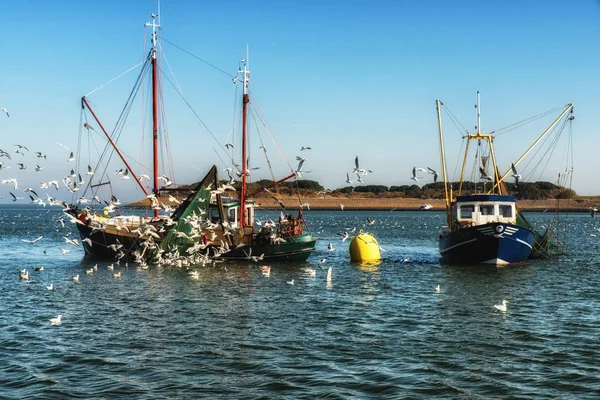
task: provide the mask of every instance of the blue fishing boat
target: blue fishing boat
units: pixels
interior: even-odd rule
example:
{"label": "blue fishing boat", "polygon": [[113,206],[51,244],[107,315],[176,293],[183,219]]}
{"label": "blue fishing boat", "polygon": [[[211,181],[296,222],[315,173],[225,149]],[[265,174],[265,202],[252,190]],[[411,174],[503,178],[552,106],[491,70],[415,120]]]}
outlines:
{"label": "blue fishing boat", "polygon": [[444,226],[439,243],[440,253],[444,261],[451,262],[475,264],[483,263],[496,265],[520,262],[528,258],[532,251],[534,240],[534,234],[532,230],[517,225],[517,214],[515,198],[513,196],[476,194],[478,195],[458,196],[452,207],[452,215],[454,219],[451,226]]}
{"label": "blue fishing boat", "polygon": [[[536,232],[519,211],[515,197],[510,195],[504,180],[509,176],[513,178],[517,187],[521,176],[517,171],[517,166],[525,157],[561,119],[573,120],[571,104],[566,105],[559,117],[537,139],[520,158],[510,163],[510,167],[506,173],[502,174],[497,165],[497,158],[494,152],[494,133],[485,133],[480,129],[479,92],[477,92],[477,121],[476,132],[467,134],[463,137],[466,141],[465,151],[456,192],[456,196],[447,176],[441,117],[441,100],[436,102],[446,205],[446,223],[439,237],[439,249],[442,260],[447,263],[499,265],[522,262],[531,257],[549,254],[550,235],[554,231],[549,227],[544,235]],[[469,187],[471,193],[463,194],[464,188],[463,182],[469,160],[474,160],[472,170],[478,181],[474,187]],[[469,159],[469,145],[472,141],[476,141],[474,158]]]}

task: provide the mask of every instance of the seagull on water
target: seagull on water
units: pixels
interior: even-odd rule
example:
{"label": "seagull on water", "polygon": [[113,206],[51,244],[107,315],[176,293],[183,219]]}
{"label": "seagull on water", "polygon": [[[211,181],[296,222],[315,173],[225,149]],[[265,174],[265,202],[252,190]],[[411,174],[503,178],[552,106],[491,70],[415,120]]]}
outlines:
{"label": "seagull on water", "polygon": [[508,301],[507,300],[503,300],[501,304],[494,305],[494,308],[502,312],[506,312],[507,310],[507,305]]}
{"label": "seagull on water", "polygon": [[263,275],[263,276],[268,277],[270,276],[271,268],[272,267],[267,265],[263,265],[259,267],[260,270]]}
{"label": "seagull on water", "polygon": [[79,274],[78,274],[73,277],[72,278],[73,281],[75,282],[79,282]]}
{"label": "seagull on water", "polygon": [[47,290],[52,291],[54,288],[53,283],[49,284],[51,285],[46,286]]}
{"label": "seagull on water", "polygon": [[294,279],[290,280],[292,281],[288,281],[285,283],[292,285],[294,285]]}
{"label": "seagull on water", "polygon": [[434,292],[436,293],[440,293],[440,286],[439,284],[434,288]]}
{"label": "seagull on water", "polygon": [[62,314],[60,314],[55,318],[53,318],[49,319],[50,325],[52,325],[57,326],[62,324]]}
{"label": "seagull on water", "polygon": [[328,251],[330,252],[334,251],[334,248],[331,242],[328,244]]}
{"label": "seagull on water", "polygon": [[332,267],[329,267],[327,274],[326,282],[327,281],[329,283],[333,282],[332,281]]}

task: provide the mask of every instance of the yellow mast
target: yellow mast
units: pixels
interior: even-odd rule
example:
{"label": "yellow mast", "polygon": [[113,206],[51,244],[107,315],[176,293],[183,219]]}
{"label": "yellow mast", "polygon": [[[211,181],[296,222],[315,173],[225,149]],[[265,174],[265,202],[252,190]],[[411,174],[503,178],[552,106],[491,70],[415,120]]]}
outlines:
{"label": "yellow mast", "polygon": [[440,147],[442,166],[443,178],[444,182],[445,198],[446,207],[447,219],[448,226],[450,226],[451,218],[451,211],[450,204],[452,200],[448,193],[448,183],[445,156],[443,138],[443,133],[441,117],[441,111],[440,107],[442,103],[439,99],[436,102],[436,108],[438,120],[438,129],[439,133]]}

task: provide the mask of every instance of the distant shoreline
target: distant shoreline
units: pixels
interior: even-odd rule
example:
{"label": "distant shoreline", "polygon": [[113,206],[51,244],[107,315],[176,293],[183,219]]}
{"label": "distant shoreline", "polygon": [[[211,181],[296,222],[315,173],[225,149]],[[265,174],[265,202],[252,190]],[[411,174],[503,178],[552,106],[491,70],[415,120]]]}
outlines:
{"label": "distant shoreline", "polygon": [[[427,204],[432,205],[430,209],[421,211],[445,211],[445,201],[440,199],[393,198],[353,197],[328,197],[301,197],[302,203],[308,203],[310,210],[341,210],[348,211],[415,211]],[[521,211],[553,212],[557,210],[565,212],[589,212],[589,207],[599,207],[599,202],[588,199],[580,199],[560,200],[553,199],[549,200],[521,200],[517,203]],[[254,199],[259,209],[270,210],[278,210],[282,208],[270,198],[263,197]],[[287,210],[299,210],[300,204],[297,197],[278,196]],[[145,207],[148,203],[145,199],[128,205],[130,207]],[[305,211],[309,209],[304,207]]]}

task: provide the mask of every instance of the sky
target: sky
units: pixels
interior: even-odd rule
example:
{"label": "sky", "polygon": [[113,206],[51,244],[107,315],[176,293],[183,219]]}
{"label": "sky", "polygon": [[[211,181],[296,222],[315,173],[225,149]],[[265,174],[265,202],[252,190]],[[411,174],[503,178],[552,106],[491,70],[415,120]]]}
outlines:
{"label": "sky", "polygon": [[[228,142],[236,143],[232,156],[239,157],[239,124],[234,123],[240,100],[238,88],[232,83],[242,57],[248,57],[251,74],[250,88],[254,107],[258,107],[292,167],[298,154],[306,158],[303,176],[332,189],[346,186],[346,172],[351,172],[357,155],[361,166],[374,172],[362,178],[368,184],[391,186],[409,184],[413,166],[428,167],[441,171],[435,100],[440,99],[466,129],[476,126],[475,102],[477,90],[481,92],[481,127],[486,133],[572,102],[576,117],[571,126],[574,161],[573,189],[582,195],[600,195],[600,186],[595,172],[600,166],[597,114],[600,107],[600,1],[582,0],[568,4],[555,0],[423,1],[344,0],[202,2],[187,0],[162,0],[160,8],[164,109],[174,172],[160,170],[182,184],[199,181],[214,163],[222,170],[227,154],[218,148]],[[83,124],[80,99],[143,61],[148,51],[149,30],[143,26],[158,9],[157,1],[4,1],[2,6],[0,82],[0,104],[11,116],[0,115],[0,148],[14,155],[11,160],[1,157],[0,179],[18,178],[20,195],[25,187],[39,188],[39,182],[63,178],[75,165],[66,161],[71,150],[76,150],[82,175],[94,161],[94,148],[78,140]],[[105,126],[112,128],[138,73],[134,70],[87,97]],[[553,120],[549,120],[495,138],[499,165],[504,171]],[[120,142],[139,174],[149,172],[142,164],[149,165],[148,132],[141,139],[142,113],[133,109]],[[252,179],[271,178],[258,147],[264,142],[277,179],[288,175],[291,169],[277,157],[275,145],[261,126],[262,141],[250,138],[251,164],[262,168],[253,172]],[[449,173],[454,173],[464,132],[458,131],[448,119],[443,121]],[[557,172],[565,169],[565,150],[558,144],[554,160],[542,171],[518,171],[533,180],[555,181]],[[140,198],[142,192],[131,182],[110,174],[113,185],[126,200]],[[10,201],[11,185],[0,185],[1,201]],[[15,144],[27,145],[31,153],[15,154]],[[71,196],[63,187],[59,193],[47,192],[68,201]],[[45,160],[34,157],[36,150],[48,154]],[[113,159],[111,172],[124,166]],[[431,176],[423,176],[418,185],[431,182]],[[186,101],[173,89],[177,83]],[[45,167],[41,172],[34,171],[35,163]],[[29,166],[19,171],[18,160]],[[301,146],[312,147],[300,153]]]}

